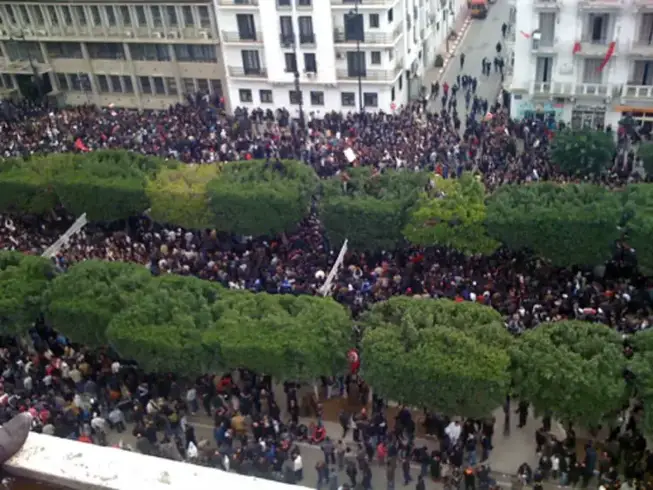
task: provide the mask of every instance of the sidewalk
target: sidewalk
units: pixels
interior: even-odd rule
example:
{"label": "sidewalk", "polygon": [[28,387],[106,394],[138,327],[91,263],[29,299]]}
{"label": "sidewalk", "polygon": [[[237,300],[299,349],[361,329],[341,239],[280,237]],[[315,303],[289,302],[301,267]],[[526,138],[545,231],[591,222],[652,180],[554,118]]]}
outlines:
{"label": "sidewalk", "polygon": [[466,6],[458,15],[453,28],[457,35],[455,39],[444,43],[439,47],[438,54],[442,55],[444,60],[442,67],[430,67],[425,71],[423,85],[429,87],[433,83],[442,79],[451,60],[471,25],[472,21]]}

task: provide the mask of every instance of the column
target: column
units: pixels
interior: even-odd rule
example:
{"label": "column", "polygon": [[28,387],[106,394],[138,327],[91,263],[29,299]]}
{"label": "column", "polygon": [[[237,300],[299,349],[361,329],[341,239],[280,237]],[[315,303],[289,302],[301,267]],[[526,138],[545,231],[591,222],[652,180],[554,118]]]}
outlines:
{"label": "column", "polygon": [[134,94],[136,98],[139,109],[143,109],[142,100],[140,89],[132,56],[129,47],[129,43],[123,43],[123,49],[125,56],[125,58],[128,63],[130,67],[130,76],[132,80],[132,85],[134,89]]}

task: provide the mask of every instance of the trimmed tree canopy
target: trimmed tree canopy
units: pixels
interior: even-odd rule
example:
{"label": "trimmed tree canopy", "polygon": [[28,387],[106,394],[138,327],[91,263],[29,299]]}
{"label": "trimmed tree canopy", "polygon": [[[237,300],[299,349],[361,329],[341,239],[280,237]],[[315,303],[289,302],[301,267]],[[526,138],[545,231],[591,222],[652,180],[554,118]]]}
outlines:
{"label": "trimmed tree canopy", "polygon": [[107,335],[110,345],[124,358],[135,360],[145,370],[153,372],[172,372],[190,376],[219,370],[219,347],[215,342],[216,336],[210,334],[221,311],[217,304],[222,288],[216,284],[191,277],[173,276],[164,276],[152,280],[151,285],[140,293],[138,299],[112,319],[107,330]]}
{"label": "trimmed tree canopy", "polygon": [[333,300],[308,296],[253,294],[243,292],[226,297],[225,312],[218,323],[216,333],[219,339],[221,356],[228,367],[233,368],[243,367],[281,379],[291,379],[305,381],[313,380],[320,376],[344,373],[347,367],[347,351],[352,346],[351,320],[347,311]]}
{"label": "trimmed tree canopy", "polygon": [[135,294],[143,289],[152,279],[150,272],[144,266],[128,263],[96,261],[92,260],[79,263],[70,268],[67,273],[59,275],[53,282],[45,298],[45,311],[46,319],[53,328],[67,336],[73,341],[91,347],[100,347],[106,345],[106,331],[111,320],[139,296]]}
{"label": "trimmed tree canopy", "polygon": [[188,165],[179,164],[175,167],[162,170],[154,179],[148,182],[146,190],[151,205],[150,216],[156,221],[192,229],[210,228],[214,226],[214,221],[209,206],[209,197],[207,189],[207,184],[219,175],[221,169],[218,164]]}
{"label": "trimmed tree canopy", "polygon": [[592,266],[603,263],[611,257],[615,241],[620,238],[619,224],[622,218],[622,195],[599,186],[587,184],[575,185],[557,185],[549,182],[518,186],[503,186],[489,198],[487,225],[490,235],[513,249],[527,249],[551,261],[557,266],[586,265]]}
{"label": "trimmed tree canopy", "polygon": [[16,252],[0,251],[0,335],[19,335],[31,328],[40,315],[42,304],[41,298],[49,283],[54,277],[54,269],[52,264],[48,259],[26,255]]}
{"label": "trimmed tree canopy", "polygon": [[653,433],[653,329],[649,329],[637,332],[634,336],[630,337],[633,347],[633,357],[629,360],[628,365],[630,371],[634,376],[634,384],[636,397],[643,402],[644,408],[644,415],[642,422],[644,431],[649,434]]}
{"label": "trimmed tree canopy", "polygon": [[627,398],[626,384],[623,375],[624,364],[620,335],[605,325],[579,321],[563,321],[554,323],[545,323],[522,335],[518,344],[512,351],[515,395],[532,403],[536,410],[542,412],[547,411],[560,420],[579,423],[585,426],[595,426],[620,409]]}
{"label": "trimmed tree canopy", "polygon": [[561,170],[569,175],[578,176],[599,175],[610,165],[615,152],[615,144],[612,134],[601,131],[597,131],[590,129],[583,129],[579,130],[566,130],[557,132],[551,144],[551,157],[553,162],[558,165]]}
{"label": "trimmed tree canopy", "polygon": [[653,185],[649,184],[636,184],[628,187],[628,198],[626,206],[626,216],[629,218],[626,224],[627,234],[627,243],[635,249],[638,265],[642,271],[648,274],[653,273],[653,247],[650,246],[653,242]]}
{"label": "trimmed tree canopy", "polygon": [[368,168],[351,169],[350,174],[337,176],[325,182],[323,187],[324,195],[320,204],[322,221],[332,245],[339,246],[348,238],[350,247],[362,250],[392,250],[403,240],[402,231],[409,217],[409,212],[430,179],[426,173],[387,171],[378,175]]}
{"label": "trimmed tree canopy", "polygon": [[291,230],[297,226],[302,219],[308,215],[312,197],[317,189],[317,176],[311,167],[299,162],[286,160],[274,162],[254,161],[229,162],[224,168],[221,177],[212,181],[208,186],[210,200],[216,226],[218,230],[240,235],[274,235]]}
{"label": "trimmed tree canopy", "polygon": [[510,358],[506,347],[513,342],[506,330],[502,328],[500,315],[491,308],[469,302],[457,303],[447,300],[429,300],[398,297],[374,305],[360,320],[364,327],[362,358],[362,375],[381,396],[417,406],[440,411],[452,416],[485,417],[504,402],[510,384],[509,366]]}
{"label": "trimmed tree canopy", "polygon": [[486,215],[485,190],[483,183],[471,173],[464,173],[460,179],[444,179],[438,176],[433,189],[422,195],[404,231],[405,237],[412,243],[424,246],[436,245],[447,246],[471,254],[489,254],[496,250],[499,244],[487,235],[485,224]]}

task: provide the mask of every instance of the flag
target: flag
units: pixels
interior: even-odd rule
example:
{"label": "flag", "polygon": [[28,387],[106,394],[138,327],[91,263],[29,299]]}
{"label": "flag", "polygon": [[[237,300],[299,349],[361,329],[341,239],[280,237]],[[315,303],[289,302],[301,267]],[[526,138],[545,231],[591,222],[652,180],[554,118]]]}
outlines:
{"label": "flag", "polygon": [[580,42],[576,41],[574,44],[572,54],[576,54],[580,52],[581,52],[582,47]]}
{"label": "flag", "polygon": [[87,152],[90,151],[88,147],[84,144],[81,138],[77,138],[74,145],[75,145],[75,148],[83,152]]}
{"label": "flag", "polygon": [[612,41],[609,45],[607,51],[603,60],[596,71],[601,72],[607,65],[610,60],[614,54],[616,47],[616,41]]}
{"label": "flag", "polygon": [[521,35],[525,38],[527,39],[531,38],[531,34],[524,31],[520,31]]}

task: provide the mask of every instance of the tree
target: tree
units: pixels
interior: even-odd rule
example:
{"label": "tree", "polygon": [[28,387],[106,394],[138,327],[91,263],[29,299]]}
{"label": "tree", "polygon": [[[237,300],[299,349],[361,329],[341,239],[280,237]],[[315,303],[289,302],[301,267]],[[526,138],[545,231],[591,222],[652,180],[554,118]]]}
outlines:
{"label": "tree", "polygon": [[590,129],[574,130],[569,129],[557,132],[551,144],[551,159],[565,173],[572,176],[580,176],[599,175],[610,165],[615,152],[615,143],[611,134],[601,131],[595,131]]}
{"label": "tree", "polygon": [[54,187],[60,201],[67,210],[78,216],[86,212],[88,221],[100,221],[109,222],[140,215],[149,207],[149,200],[146,194],[146,175],[133,161],[126,152],[108,152],[98,155],[94,152],[80,155],[75,159],[74,164],[68,167],[54,177]]}
{"label": "tree", "polygon": [[182,375],[193,376],[221,369],[217,336],[212,332],[220,310],[217,306],[222,288],[218,285],[192,277],[174,276],[164,276],[153,280],[149,286],[139,294],[139,299],[111,319],[107,332],[109,344],[124,358],[134,360],[146,371],[161,373],[173,372]]}
{"label": "tree", "polygon": [[636,184],[628,186],[627,193],[627,200],[625,208],[625,219],[626,241],[628,245],[635,249],[638,267],[645,273],[650,274],[653,270],[653,251],[650,245],[653,239],[653,184]]}
{"label": "tree", "polygon": [[360,320],[364,328],[362,347],[362,376],[382,397],[442,412],[452,416],[485,417],[503,402],[509,389],[510,377],[508,370],[510,359],[507,348],[514,342],[501,322],[501,314],[488,307],[471,302],[456,303],[448,300],[425,300],[406,297],[397,297],[375,304]]}
{"label": "tree", "polygon": [[487,235],[485,224],[486,215],[485,188],[481,180],[469,173],[464,173],[460,179],[444,179],[438,176],[433,189],[428,192],[423,193],[404,230],[404,235],[410,242],[423,246],[437,245],[450,247],[469,254],[489,254],[496,250],[499,244]]}
{"label": "tree", "polygon": [[300,162],[286,160],[274,162],[269,162],[253,160],[231,163],[225,167],[219,179],[214,179],[208,186],[210,200],[216,226],[219,230],[239,235],[271,236],[292,230],[309,214],[312,197],[316,191],[318,180],[312,168]]}
{"label": "tree", "polygon": [[619,410],[627,399],[627,389],[623,374],[625,363],[619,334],[605,325],[579,321],[562,321],[543,324],[521,336],[518,343],[512,351],[514,390],[517,396],[532,403],[535,409],[542,413],[546,411],[558,419],[566,422],[579,423],[586,427],[594,427]]}
{"label": "tree", "polygon": [[179,164],[175,167],[161,170],[156,177],[148,182],[146,190],[151,206],[149,215],[156,221],[192,229],[212,228],[215,223],[209,205],[209,197],[206,185],[220,174],[220,166],[216,164],[188,165]]}
{"label": "tree", "polygon": [[630,338],[633,349],[633,356],[628,362],[628,370],[632,373],[633,387],[633,395],[644,404],[644,415],[642,419],[642,426],[644,431],[648,434],[653,433],[653,330],[649,329],[640,331]]}
{"label": "tree", "polygon": [[353,344],[350,317],[345,309],[331,299],[304,296],[256,294],[244,292],[225,297],[224,313],[217,323],[215,334],[219,340],[221,356],[228,368],[245,368],[270,375],[277,379],[290,379],[304,381],[314,381],[317,377],[343,374],[347,368],[347,353]]}
{"label": "tree", "polygon": [[420,194],[425,188],[429,178],[426,173],[388,171],[378,175],[368,168],[352,169],[346,178],[341,175],[328,180],[323,184],[323,195],[320,205],[320,216],[328,237],[333,246],[338,246],[348,239],[350,248],[362,250],[392,250],[403,240],[402,231],[407,222],[410,210],[415,204]]}
{"label": "tree", "polygon": [[623,196],[600,186],[588,184],[574,185],[557,185],[552,182],[518,186],[512,185],[502,187],[488,199],[487,229],[490,235],[514,250],[527,249],[559,266],[585,265],[590,266],[601,264],[612,257],[614,243],[622,236],[619,228],[623,215]]}
{"label": "tree", "polygon": [[51,262],[44,258],[25,255],[15,252],[0,251],[0,335],[19,335],[27,332],[39,318],[42,308],[42,297],[54,275],[54,269]]}
{"label": "tree", "polygon": [[648,177],[653,176],[653,142],[640,142],[637,153],[638,157],[642,160],[644,168]]}
{"label": "tree", "polygon": [[73,265],[67,273],[59,275],[52,283],[45,297],[45,311],[46,321],[54,328],[68,337],[73,341],[91,347],[100,347],[106,345],[106,331],[112,319],[134,301],[139,301],[138,293],[153,279],[145,267],[136,264],[90,260]]}

